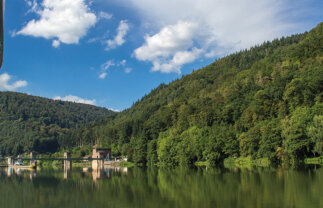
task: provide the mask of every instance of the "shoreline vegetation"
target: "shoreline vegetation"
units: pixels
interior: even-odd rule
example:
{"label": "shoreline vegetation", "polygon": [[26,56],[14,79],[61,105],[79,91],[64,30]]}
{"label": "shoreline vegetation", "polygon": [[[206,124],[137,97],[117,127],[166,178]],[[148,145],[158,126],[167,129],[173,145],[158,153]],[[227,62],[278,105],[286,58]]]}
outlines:
{"label": "shoreline vegetation", "polygon": [[[280,164],[283,165],[283,163],[275,163],[271,162],[269,158],[263,158],[253,159],[250,157],[232,157],[224,159],[222,166],[227,167],[247,167],[251,166],[262,167],[271,167],[276,166]],[[52,168],[56,169],[64,167],[62,161],[39,161],[38,165],[41,168]],[[299,161],[295,164],[312,165],[323,165],[323,156],[319,156],[321,157],[307,158],[302,161]],[[143,167],[142,165],[138,165],[132,162],[126,161],[116,162],[113,166],[118,167],[124,167],[128,168],[137,167]],[[73,167],[78,168],[91,167],[91,162],[73,161]],[[214,166],[208,161],[198,161],[193,164],[197,167],[202,166],[209,166],[207,167]],[[291,167],[294,167],[293,162],[288,161],[287,165],[291,164]],[[43,158],[52,158],[54,157],[46,156],[43,155]],[[153,165],[159,167],[168,167],[161,165]]]}
{"label": "shoreline vegetation", "polygon": [[[239,167],[250,166],[265,167],[275,166],[279,165],[272,162],[267,158],[252,159],[251,157],[240,157],[236,158],[232,157],[224,159],[223,165],[226,167],[227,166],[232,166]],[[321,157],[307,158],[306,158],[302,161],[298,161],[298,164],[313,165],[323,165],[323,156],[319,156]],[[196,166],[210,166],[210,162],[208,161],[200,161],[193,164]],[[282,163],[278,163],[281,164],[282,166]]]}
{"label": "shoreline vegetation", "polygon": [[305,164],[321,165],[323,165],[323,156],[319,156],[321,157],[307,158],[306,158],[304,162],[305,162]]}
{"label": "shoreline vegetation", "polygon": [[[279,161],[274,162],[267,157],[261,158],[254,158],[250,157],[233,157],[225,158],[222,165],[225,167],[248,167],[252,166],[261,167],[271,167],[279,165],[291,165],[291,167],[296,167],[294,166],[298,164],[311,165],[323,165],[323,156],[316,157],[310,158],[306,158],[303,160],[295,162],[287,160],[283,162]],[[42,169],[51,169],[49,168],[58,169],[63,168],[63,161],[38,161],[38,167]],[[137,164],[130,161],[120,161],[115,163],[114,167],[124,167],[128,168],[137,167],[145,167],[141,164]],[[79,161],[73,161],[73,168],[80,168],[91,167],[91,162]],[[64,152],[58,152],[53,154],[41,154],[37,157],[42,158],[63,158]],[[221,166],[221,164],[214,165],[209,161],[196,161],[193,165],[197,167],[202,166]],[[72,157],[80,157],[79,148],[75,148],[73,152]],[[156,164],[152,166],[161,167],[168,167],[162,164]],[[0,164],[6,164],[6,160],[1,160]],[[23,157],[28,157],[28,154],[23,154]]]}
{"label": "shoreline vegetation", "polygon": [[268,167],[272,164],[268,158],[253,159],[250,157],[241,157],[237,158],[227,158],[224,160],[224,164],[225,166],[227,165],[229,166],[234,165],[238,167],[241,166],[253,166]]}

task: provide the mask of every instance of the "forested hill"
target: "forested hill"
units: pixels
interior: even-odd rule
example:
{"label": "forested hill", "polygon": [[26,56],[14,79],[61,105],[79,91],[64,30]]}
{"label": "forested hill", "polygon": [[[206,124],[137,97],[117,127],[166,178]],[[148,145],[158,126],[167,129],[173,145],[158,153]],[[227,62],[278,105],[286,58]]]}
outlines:
{"label": "forested hill", "polygon": [[91,122],[105,118],[115,113],[107,109],[89,105],[48,99],[15,92],[0,92],[0,154],[4,155],[17,154],[24,152],[34,151],[43,152],[54,152],[58,150],[60,146],[64,145],[69,142],[68,138],[64,137],[70,130],[90,124]]}
{"label": "forested hill", "polygon": [[254,158],[266,157],[275,161],[294,159],[301,159],[308,156],[323,155],[323,140],[322,136],[323,116],[323,22],[309,32],[275,40],[223,58],[210,65],[167,85],[163,84],[137,102],[130,108],[112,118],[107,119],[99,124],[74,132],[72,139],[86,141],[98,139],[103,147],[111,147],[114,154],[127,156],[134,163],[175,165],[190,164],[196,161],[208,161],[212,163],[221,162],[225,157],[240,156],[250,156]]}

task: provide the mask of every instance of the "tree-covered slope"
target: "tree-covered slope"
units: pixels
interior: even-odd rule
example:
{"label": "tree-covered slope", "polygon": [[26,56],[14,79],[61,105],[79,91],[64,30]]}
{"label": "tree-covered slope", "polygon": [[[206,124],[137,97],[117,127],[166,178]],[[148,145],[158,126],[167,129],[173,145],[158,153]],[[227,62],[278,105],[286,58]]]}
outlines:
{"label": "tree-covered slope", "polygon": [[59,147],[69,142],[65,135],[72,129],[78,128],[89,124],[94,121],[102,119],[114,113],[107,109],[89,105],[61,101],[42,98],[14,92],[0,92],[0,154],[4,155],[9,154],[17,154],[22,152],[26,152],[34,150],[40,152],[53,152],[57,151]]}
{"label": "tree-covered slope", "polygon": [[301,34],[275,40],[226,57],[216,61],[210,65],[167,85],[163,84],[134,104],[130,109],[89,127],[73,132],[71,138],[75,145],[79,140],[85,144],[94,140],[100,142],[101,146],[111,147],[114,155],[126,155],[132,161],[137,163],[177,165],[188,164],[198,161],[207,160],[214,164],[229,156],[250,156],[254,158],[267,157],[272,160],[299,159],[310,156],[323,154],[322,122],[323,118],[322,90],[323,86],[323,22],[308,33]]}

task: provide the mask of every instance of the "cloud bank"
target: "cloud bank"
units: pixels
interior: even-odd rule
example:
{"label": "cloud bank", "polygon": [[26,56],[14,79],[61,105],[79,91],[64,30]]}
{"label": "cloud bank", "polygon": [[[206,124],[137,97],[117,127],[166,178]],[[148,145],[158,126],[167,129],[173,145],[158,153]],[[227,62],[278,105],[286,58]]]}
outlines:
{"label": "cloud bank", "polygon": [[21,88],[27,86],[27,81],[17,81],[10,84],[11,83],[9,83],[12,78],[9,74],[5,73],[1,74],[0,75],[0,90],[10,90],[8,91],[19,89],[17,88]]}
{"label": "cloud bank", "polygon": [[[41,37],[47,39],[54,39],[52,45],[54,47],[58,47],[60,43],[71,44],[78,44],[80,39],[85,36],[87,32],[91,27],[95,25],[98,19],[95,14],[91,12],[88,6],[86,5],[85,0],[44,0],[40,5],[35,1],[27,1],[27,4],[32,8],[28,11],[35,13],[39,15],[39,19],[33,19],[30,21],[19,31],[15,34],[24,35],[36,37]],[[107,18],[107,14],[102,13],[101,16]]]}

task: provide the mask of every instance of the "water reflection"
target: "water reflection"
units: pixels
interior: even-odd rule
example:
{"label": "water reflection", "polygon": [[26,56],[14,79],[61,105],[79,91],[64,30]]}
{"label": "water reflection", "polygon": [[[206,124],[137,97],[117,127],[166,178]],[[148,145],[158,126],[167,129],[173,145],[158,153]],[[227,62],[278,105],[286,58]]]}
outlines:
{"label": "water reflection", "polygon": [[[111,166],[100,170],[98,169],[93,169],[89,167],[82,168],[82,173],[84,173],[83,176],[89,176],[93,178],[91,179],[95,182],[100,179],[106,179],[111,178],[112,172],[117,173],[121,173],[126,174],[128,170],[129,169],[125,168]],[[5,175],[9,178],[9,177],[16,176],[25,177],[23,176],[28,176],[31,180],[37,176],[37,170],[33,169],[15,168],[7,167],[5,168],[0,168],[0,176]],[[73,173],[72,169],[54,170],[41,170],[38,172],[42,173],[46,173],[47,171],[56,172],[54,173],[58,174],[63,171],[63,178],[66,179],[71,179],[73,174],[75,174],[75,176],[79,174],[81,169],[77,168],[76,168]]]}
{"label": "water reflection", "polygon": [[36,171],[14,169],[10,168],[0,169],[0,207],[38,207],[145,207],[181,207],[185,208],[194,207],[239,207],[243,208],[256,207],[264,208],[283,207],[323,207],[323,198],[321,193],[323,189],[323,169],[317,166],[309,167],[297,170],[280,168],[228,168],[224,169],[202,168],[188,169],[190,168],[162,169],[151,168],[145,169],[135,168],[127,169],[110,167],[100,171],[87,168],[75,168],[67,173],[62,170],[42,170]]}

